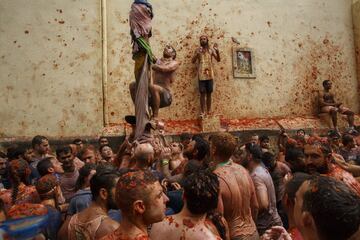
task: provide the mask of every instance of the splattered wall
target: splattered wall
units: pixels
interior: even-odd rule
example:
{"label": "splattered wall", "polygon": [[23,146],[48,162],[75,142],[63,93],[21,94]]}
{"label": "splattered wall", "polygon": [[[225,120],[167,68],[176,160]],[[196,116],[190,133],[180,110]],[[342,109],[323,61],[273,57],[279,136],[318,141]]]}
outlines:
{"label": "splattered wall", "polygon": [[[173,88],[174,100],[170,108],[160,111],[160,119],[197,119],[199,112],[199,98],[195,66],[190,61],[199,42],[199,36],[203,33],[210,35],[210,44],[218,43],[222,59],[215,67],[215,90],[213,96],[214,111],[230,119],[303,115],[312,115],[316,110],[315,97],[323,79],[330,79],[334,81],[334,86],[341,86],[336,92],[343,103],[356,111],[358,110],[358,99],[351,11],[351,1],[325,0],[318,1],[308,0],[299,1],[237,0],[220,1],[216,0],[152,1],[155,14],[153,21],[153,35],[151,43],[157,56],[161,56],[164,45],[170,43],[177,49],[178,59],[181,63]],[[128,1],[108,0],[109,74],[109,100],[108,105],[111,123],[122,121],[122,116],[133,111],[127,86],[133,79],[133,62],[131,58],[131,51],[128,24],[128,10],[132,1]],[[237,46],[252,48],[255,54],[256,79],[234,79],[232,71],[232,48]],[[240,45],[233,43],[232,38],[238,39]]]}
{"label": "splattered wall", "polygon": [[79,1],[61,0],[63,1],[47,0],[28,1],[22,0],[12,0],[10,1],[0,1],[0,86],[1,90],[0,101],[0,135],[21,137],[42,134],[53,137],[83,135],[93,135],[101,131],[103,125],[102,108],[102,68],[100,1],[95,0]]}
{"label": "splattered wall", "polygon": [[[153,0],[154,14],[152,44],[155,54],[159,57],[165,44],[170,43],[177,49],[178,59],[181,63],[176,80],[173,85],[174,100],[170,108],[160,110],[160,119],[190,120],[197,119],[200,109],[195,67],[191,62],[200,34],[209,34],[211,45],[218,43],[222,60],[215,67],[215,90],[213,96],[213,110],[227,119],[282,117],[312,115],[316,110],[315,97],[323,79],[333,79],[335,87],[340,86],[336,91],[342,102],[357,112],[359,106],[356,73],[354,38],[351,10],[351,1],[327,0],[278,1],[260,0],[256,1],[250,0]],[[0,2],[0,85],[2,93],[0,97],[0,136],[31,136],[37,133],[55,137],[98,134],[103,127],[104,111],[109,124],[123,123],[123,115],[134,113],[128,89],[129,83],[134,80],[128,17],[131,0],[106,0],[107,59],[102,60],[101,15],[101,1],[87,0],[85,5],[81,0],[41,0],[35,1],[13,0]],[[245,47],[253,49],[255,57],[256,79],[234,79],[232,69],[232,47]],[[105,75],[107,79],[105,112],[103,108],[102,81],[103,63],[108,67]],[[238,39],[240,45],[233,43],[232,38]]]}
{"label": "splattered wall", "polygon": [[354,33],[355,47],[355,51],[357,62],[357,67],[358,79],[360,79],[360,1],[358,0],[354,0],[353,9],[352,8],[353,15]]}

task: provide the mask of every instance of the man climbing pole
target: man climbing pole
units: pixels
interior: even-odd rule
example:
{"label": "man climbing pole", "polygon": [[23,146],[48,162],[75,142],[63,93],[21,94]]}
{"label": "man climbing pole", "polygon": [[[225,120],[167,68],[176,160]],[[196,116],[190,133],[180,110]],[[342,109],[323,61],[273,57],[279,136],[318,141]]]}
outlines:
{"label": "man climbing pole", "polygon": [[135,114],[137,121],[135,133],[135,139],[141,136],[149,119],[148,102],[148,98],[150,75],[150,64],[156,62],[156,59],[152,52],[149,42],[149,40],[152,35],[152,27],[151,22],[153,15],[152,5],[146,0],[134,0],[129,14],[130,32],[132,40],[133,56],[135,63],[134,72],[136,81],[130,84],[130,92],[135,90],[135,98],[133,99],[135,106]]}

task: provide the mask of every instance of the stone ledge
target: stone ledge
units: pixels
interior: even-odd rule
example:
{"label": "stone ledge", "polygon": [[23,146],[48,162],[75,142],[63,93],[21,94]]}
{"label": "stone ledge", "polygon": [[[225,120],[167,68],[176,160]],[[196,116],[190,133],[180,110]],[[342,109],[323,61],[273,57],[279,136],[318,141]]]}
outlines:
{"label": "stone ledge", "polygon": [[[329,124],[330,118],[323,115],[320,117],[309,116],[287,117],[265,118],[243,119],[227,119],[221,116],[216,116],[213,118],[209,117],[202,121],[200,119],[186,120],[162,120],[165,124],[165,130],[167,135],[178,135],[184,132],[191,133],[203,133],[216,132],[214,126],[218,124],[217,118],[220,120],[220,128],[216,131],[228,131],[230,132],[268,130],[273,131],[280,130],[280,125],[287,130],[307,129],[311,129],[319,133],[325,133],[329,128]],[[106,136],[113,136],[126,135],[131,131],[130,125],[123,124],[103,128],[102,134]],[[338,124],[340,128],[347,127],[346,118],[342,116],[338,116]],[[355,124],[360,125],[360,115],[355,115]],[[206,125],[204,129],[204,121]],[[204,131],[201,131],[203,127]]]}
{"label": "stone ledge", "polygon": [[[289,131],[300,129],[310,129],[318,133],[324,133],[329,129],[328,124],[330,120],[325,116],[319,117],[309,116],[289,117],[265,118],[243,119],[227,119],[221,116],[218,116],[220,121],[220,128],[216,131],[243,132],[248,132],[265,131],[272,132],[280,130],[279,124]],[[202,132],[202,123],[200,119],[195,119],[191,120],[164,120],[166,135],[173,136],[178,135],[184,132],[196,134],[215,132],[215,128],[209,129],[205,129]],[[64,137],[60,136],[56,138],[51,137],[49,141],[69,142],[78,137],[79,137],[90,142],[95,142],[97,138],[101,135],[118,138],[127,135],[131,132],[131,126],[123,122],[122,124],[112,125],[108,127],[104,127],[98,135],[90,136],[84,136]],[[30,142],[32,138],[30,137],[23,137],[20,136],[16,137],[0,137],[0,143],[19,142]],[[346,126],[346,119],[343,117],[339,117],[338,120],[340,128]],[[360,126],[360,115],[355,115],[355,124]],[[217,126],[218,121],[215,121]]]}

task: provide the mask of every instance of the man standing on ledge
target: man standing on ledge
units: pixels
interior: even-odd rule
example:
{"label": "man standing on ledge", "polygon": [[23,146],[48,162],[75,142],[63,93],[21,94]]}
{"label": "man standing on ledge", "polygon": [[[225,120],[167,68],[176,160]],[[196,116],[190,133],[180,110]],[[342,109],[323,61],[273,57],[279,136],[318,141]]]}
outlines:
{"label": "man standing on ledge", "polygon": [[135,90],[136,93],[134,102],[135,106],[135,112],[137,123],[135,133],[135,138],[141,136],[149,119],[148,106],[149,78],[150,80],[150,63],[151,63],[156,61],[149,44],[149,39],[152,35],[152,28],[151,21],[153,17],[152,5],[146,1],[148,0],[134,0],[129,15],[130,31],[133,47],[133,58],[135,62],[134,72],[136,81]]}
{"label": "man standing on ledge", "polygon": [[[203,118],[205,113],[209,114],[211,110],[211,95],[213,91],[213,85],[214,73],[212,59],[215,58],[220,63],[220,56],[217,44],[215,43],[212,50],[209,46],[209,41],[207,35],[202,35],[200,38],[200,44],[201,46],[197,49],[195,54],[192,60],[193,63],[197,63],[198,70],[198,74],[200,97],[201,112],[200,117]],[[206,107],[204,106],[206,101]]]}

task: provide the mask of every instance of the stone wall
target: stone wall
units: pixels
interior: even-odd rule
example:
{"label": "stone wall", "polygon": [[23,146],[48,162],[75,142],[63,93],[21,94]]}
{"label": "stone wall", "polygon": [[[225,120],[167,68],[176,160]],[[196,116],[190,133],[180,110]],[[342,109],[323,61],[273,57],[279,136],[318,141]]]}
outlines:
{"label": "stone wall", "polygon": [[103,126],[102,93],[102,83],[101,19],[100,2],[93,0],[81,1],[65,0],[61,1],[49,0],[28,1],[24,0],[13,0],[9,1],[0,1],[0,87],[1,91],[0,100],[0,137],[27,137],[41,134],[52,137],[73,136],[80,135],[84,136],[98,134]]}
{"label": "stone wall", "polygon": [[[351,1],[325,0],[314,1],[310,0],[299,1],[237,0],[225,1],[210,0],[206,1],[154,1],[154,12],[152,46],[157,56],[161,56],[163,46],[168,42],[178,50],[178,59],[182,62],[174,87],[174,102],[170,108],[160,111],[160,117],[166,119],[196,119],[199,113],[199,97],[196,76],[196,67],[190,62],[198,42],[199,36],[204,33],[209,35],[211,44],[218,43],[221,51],[222,61],[216,65],[216,87],[213,95],[214,111],[230,119],[251,118],[285,117],[311,115],[316,111],[315,96],[324,79],[332,79],[339,98],[344,104],[358,112],[358,101],[354,44],[351,11]],[[131,0],[116,1],[110,0],[108,4],[108,51],[109,55],[108,62],[109,99],[108,103],[110,123],[119,123],[124,115],[132,112],[132,105],[127,87],[128,83],[133,80],[133,64],[129,39],[128,14]],[[253,79],[234,79],[232,71],[232,51],[233,47],[246,47],[254,49],[257,78]],[[232,37],[239,41],[241,45],[233,44]]]}
{"label": "stone wall", "polygon": [[[216,67],[216,84],[213,96],[214,111],[228,119],[289,117],[313,115],[316,110],[315,97],[323,79],[333,79],[338,97],[346,105],[358,112],[359,104],[355,57],[353,24],[351,10],[352,1],[327,0],[279,1],[257,0],[198,0],[168,1],[153,1],[154,11],[152,46],[156,55],[160,56],[164,45],[170,42],[178,51],[178,60],[182,63],[173,87],[174,99],[172,107],[160,110],[160,118],[167,120],[192,120],[197,118],[199,113],[199,100],[195,67],[190,61],[197,46],[200,34],[209,34],[210,42],[219,44],[222,60]],[[14,0],[0,2],[0,85],[2,92],[0,99],[0,137],[30,137],[37,133],[55,137],[89,136],[100,134],[104,125],[104,119],[111,125],[123,124],[123,116],[132,113],[133,109],[127,85],[133,80],[133,65],[129,32],[128,16],[131,0],[106,0],[106,34],[107,59],[102,60],[101,15],[101,1],[88,0],[85,5],[83,0],[40,0],[36,1]],[[256,79],[233,78],[232,61],[232,48],[247,47],[253,49],[255,58]],[[105,79],[107,84],[104,90],[106,98],[103,110],[102,84]],[[233,43],[232,38],[238,39],[240,45]]]}
{"label": "stone wall", "polygon": [[358,82],[360,82],[360,2],[359,0],[355,0],[357,1],[354,1],[352,10],[353,14],[354,33],[355,49],[356,57],[357,61],[357,68],[358,78]]}

